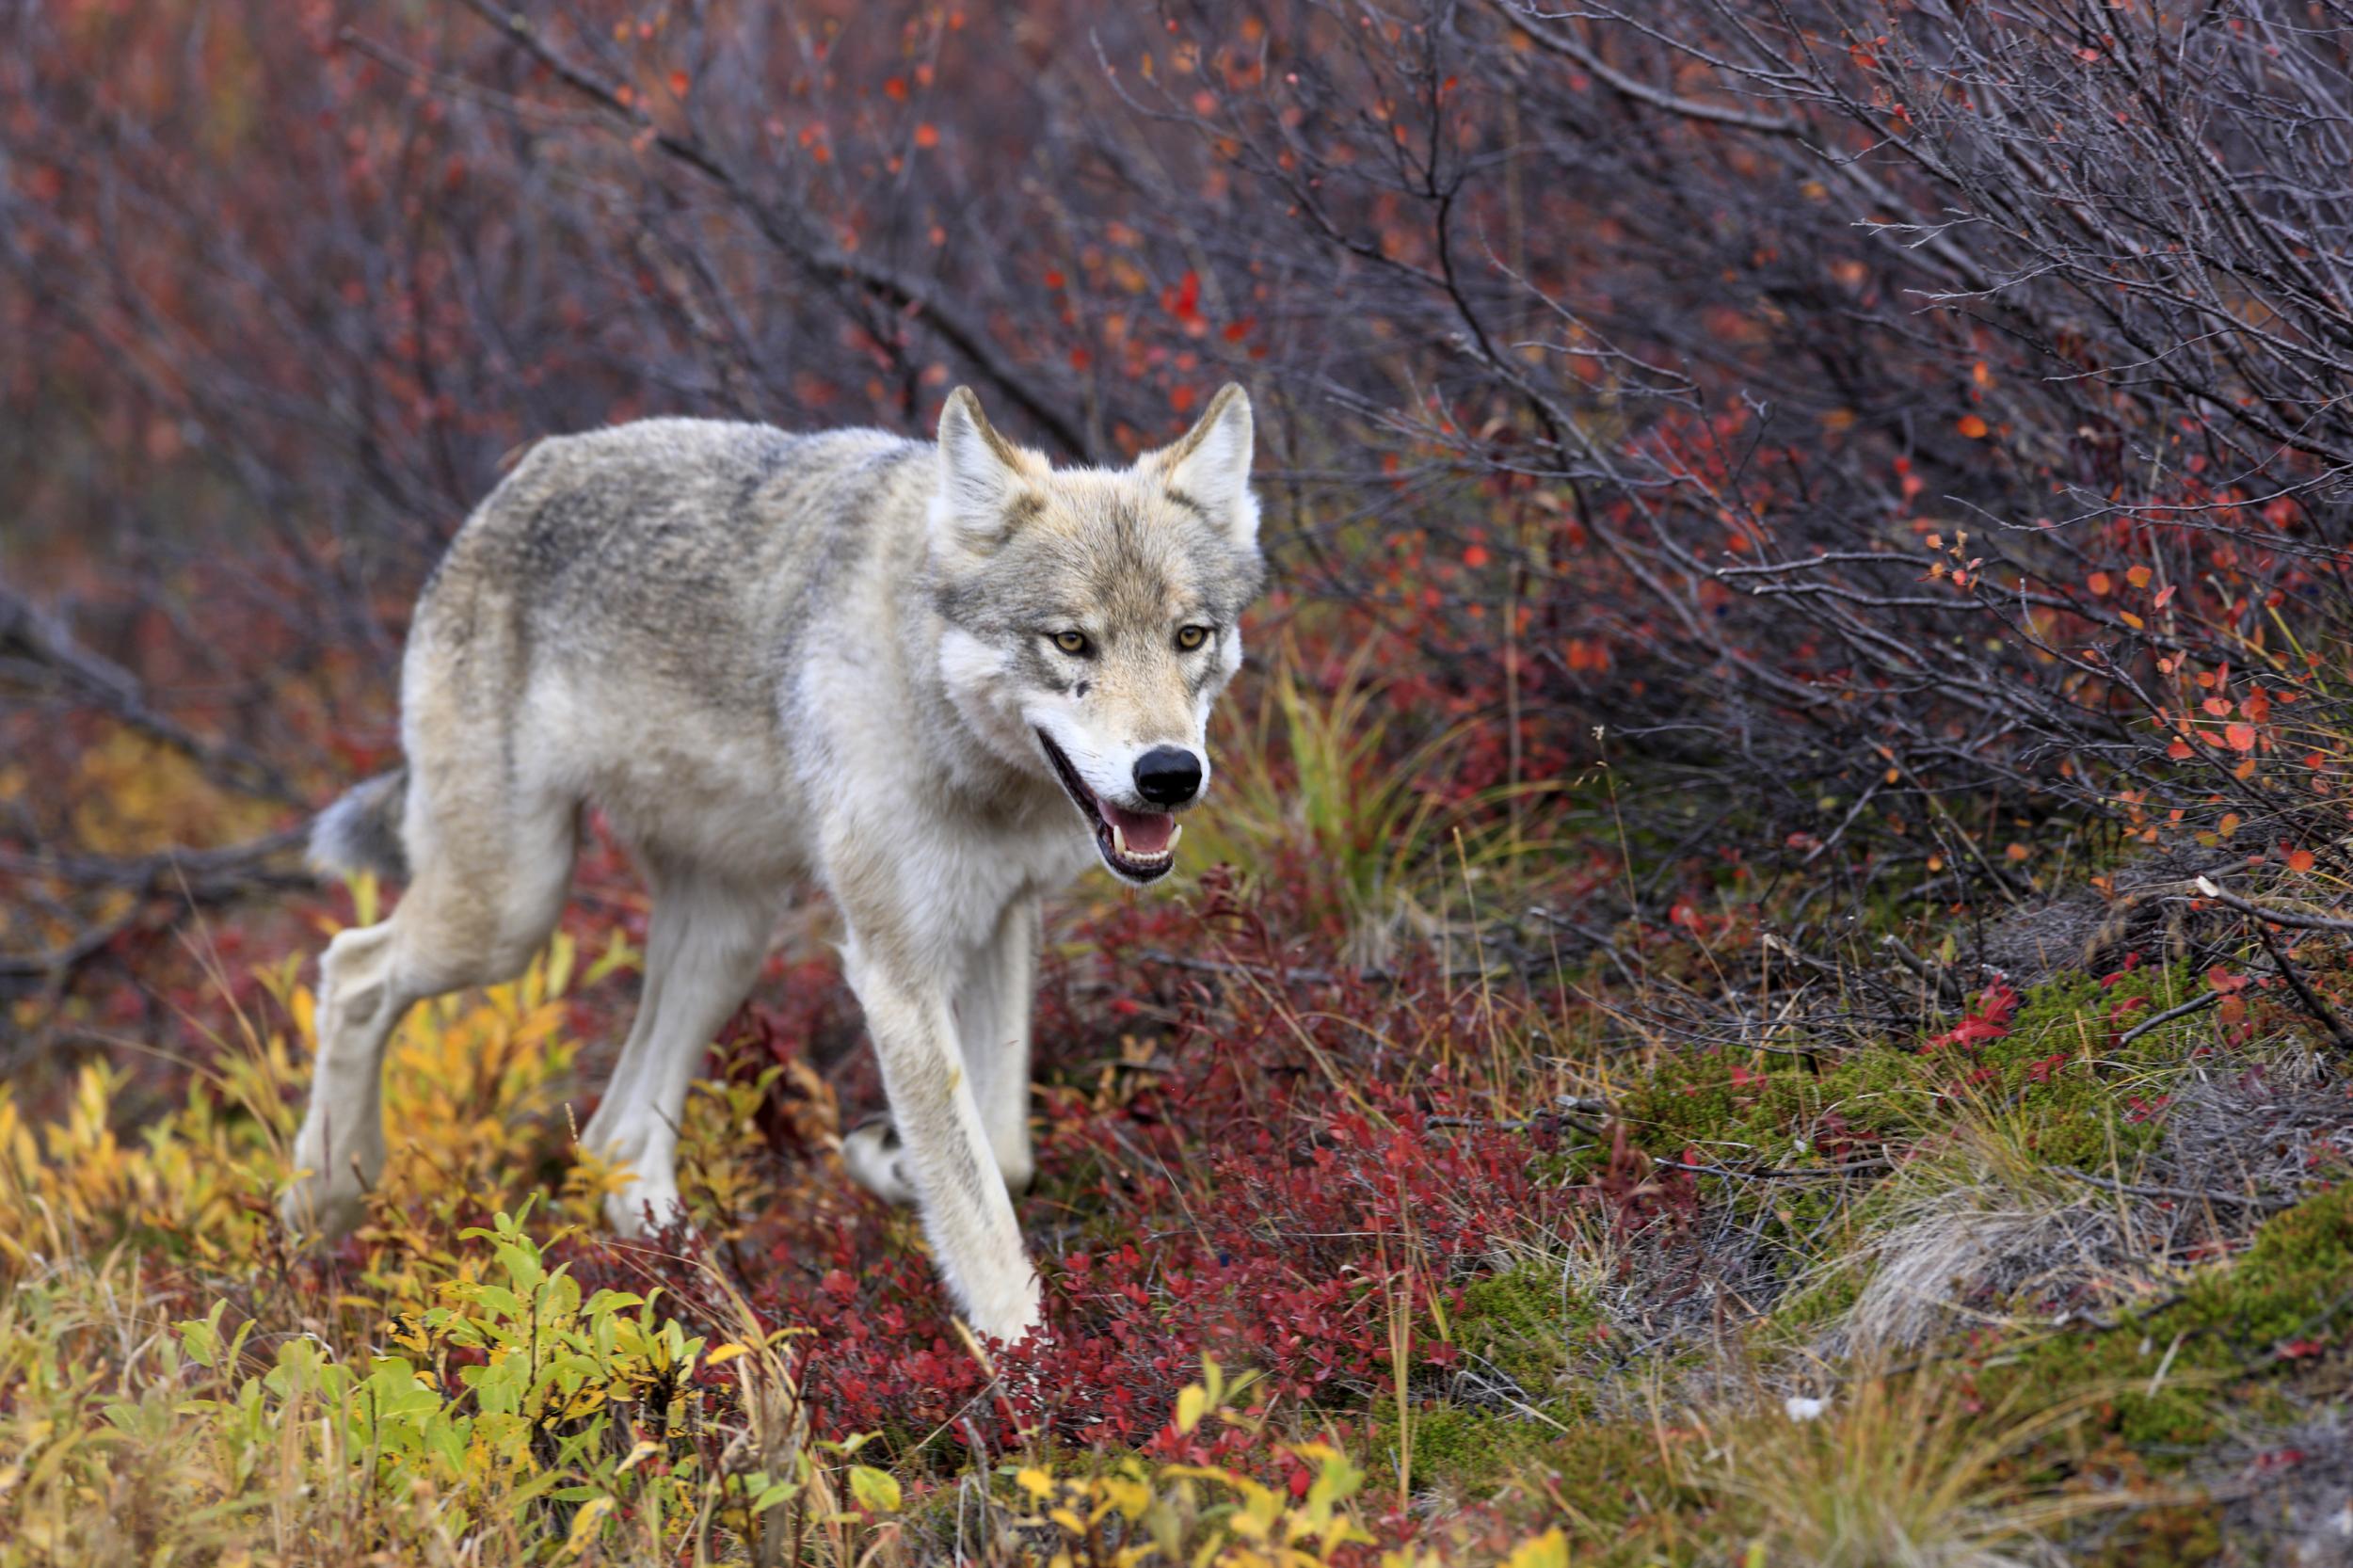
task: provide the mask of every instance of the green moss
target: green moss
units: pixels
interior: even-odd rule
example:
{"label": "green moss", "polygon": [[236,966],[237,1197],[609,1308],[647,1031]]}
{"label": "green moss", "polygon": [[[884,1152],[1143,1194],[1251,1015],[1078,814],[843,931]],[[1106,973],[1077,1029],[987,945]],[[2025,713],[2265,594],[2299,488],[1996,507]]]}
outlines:
{"label": "green moss", "polygon": [[[2199,984],[2185,968],[2149,968],[2125,973],[2107,987],[2087,973],[2059,976],[2024,998],[2000,1038],[1958,1046],[1883,1045],[1806,1064],[1781,1055],[1750,1059],[1729,1052],[1671,1054],[1623,1096],[1624,1114],[1651,1153],[1673,1157],[1687,1147],[1726,1165],[1803,1169],[1835,1163],[1815,1145],[1828,1132],[1906,1144],[1932,1134],[1950,1120],[1955,1095],[2018,1110],[2027,1117],[2029,1144],[2045,1162],[2094,1166],[2151,1145],[2161,1134],[2162,1117],[2131,1106],[2136,1092],[2153,1108],[2163,1092],[2153,1080],[2185,1059],[2200,1036],[2198,1019],[2179,1020],[2125,1046],[2116,1043],[2123,1030],[2193,994]],[[1774,1194],[1792,1230],[1808,1234],[1827,1214],[1829,1195],[1794,1188]]]}
{"label": "green moss", "polygon": [[2209,1502],[2153,1507],[2139,1511],[2121,1521],[2112,1540],[2091,1560],[2097,1568],[2192,1568],[2222,1559],[2225,1546],[2217,1510]]}
{"label": "green moss", "polygon": [[2327,1336],[2332,1323],[2353,1307],[2345,1282],[2353,1276],[2353,1184],[2311,1198],[2269,1220],[2239,1260],[2201,1270],[2184,1285],[2179,1301],[2106,1331],[2049,1338],[2011,1360],[1988,1367],[1988,1390],[2048,1399],[2048,1389],[2113,1387],[2117,1392],[2105,1407],[2105,1423],[2130,1445],[2165,1464],[2168,1449],[2208,1443],[2220,1434],[2216,1405],[2227,1397],[2236,1416],[2257,1414],[2277,1396],[2260,1380],[2280,1367],[2273,1353],[2290,1339]]}
{"label": "green moss", "polygon": [[1558,1267],[1529,1261],[1467,1286],[1450,1328],[1453,1340],[1465,1352],[1511,1378],[1533,1402],[1544,1403],[1559,1390],[1572,1361],[1572,1345],[1591,1336],[1602,1318],[1591,1303],[1565,1284]]}
{"label": "green moss", "polygon": [[2250,1352],[2267,1351],[2288,1338],[2319,1334],[2327,1319],[2346,1308],[2346,1281],[2353,1278],[2353,1185],[2342,1185],[2274,1216],[2261,1227],[2249,1251],[2232,1267],[2207,1272],[2190,1287],[2181,1309]]}
{"label": "green moss", "polygon": [[[1593,1551],[1617,1543],[1625,1527],[1666,1508],[1696,1505],[1701,1499],[1662,1471],[1658,1437],[1643,1421],[1563,1421],[1558,1425],[1509,1411],[1436,1404],[1414,1411],[1413,1488],[1483,1502],[1510,1492],[1542,1505],[1544,1521],[1570,1526],[1579,1562],[1594,1560]],[[1397,1456],[1394,1421],[1378,1422],[1369,1451],[1392,1465]]]}
{"label": "green moss", "polygon": [[[1702,1510],[1711,1501],[1702,1491],[1682,1482],[1664,1462],[1659,1434],[1646,1422],[1623,1420],[1607,1424],[1582,1426],[1566,1433],[1554,1433],[1531,1458],[1530,1471],[1541,1469],[1541,1490],[1560,1511],[1554,1517],[1571,1530],[1574,1561],[1608,1560],[1610,1548],[1622,1543],[1628,1527],[1665,1514]],[[1658,1561],[1648,1550],[1657,1544],[1645,1539],[1642,1561]]]}
{"label": "green moss", "polygon": [[1766,1330],[1769,1340],[1795,1343],[1835,1322],[1850,1309],[1861,1293],[1864,1276],[1860,1270],[1847,1269],[1836,1272],[1821,1281],[1791,1293],[1771,1312]]}
{"label": "green moss", "polygon": [[[1413,1411],[1413,1473],[1416,1488],[1430,1484],[1465,1497],[1486,1497],[1508,1481],[1516,1469],[1538,1452],[1553,1429],[1523,1413],[1456,1405],[1428,1405]],[[1394,1463],[1398,1451],[1393,1419],[1376,1424],[1376,1449]]]}

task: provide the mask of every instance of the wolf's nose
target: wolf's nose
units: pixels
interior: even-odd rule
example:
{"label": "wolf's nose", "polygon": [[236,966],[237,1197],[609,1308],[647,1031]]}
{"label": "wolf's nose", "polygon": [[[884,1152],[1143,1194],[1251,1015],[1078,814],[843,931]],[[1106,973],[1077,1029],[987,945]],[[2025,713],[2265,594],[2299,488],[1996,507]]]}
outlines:
{"label": "wolf's nose", "polygon": [[1202,766],[1193,753],[1183,747],[1162,745],[1148,750],[1136,760],[1132,774],[1138,792],[1150,805],[1167,808],[1178,807],[1192,800],[1198,792],[1202,781]]}

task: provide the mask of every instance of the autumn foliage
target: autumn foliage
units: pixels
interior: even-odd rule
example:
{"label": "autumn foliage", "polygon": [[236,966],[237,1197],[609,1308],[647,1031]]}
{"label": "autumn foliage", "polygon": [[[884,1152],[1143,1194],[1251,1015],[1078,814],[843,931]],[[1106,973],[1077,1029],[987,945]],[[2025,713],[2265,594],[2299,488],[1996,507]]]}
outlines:
{"label": "autumn foliage", "polygon": [[[2209,1560],[2224,1549],[2188,1496],[2320,1526],[2346,1359],[2345,864],[2353,451],[2352,18],[2329,0],[1364,5],[1039,5],[22,0],[0,16],[0,1563],[143,1560],[693,1560],[2021,1561],[2054,1540],[2118,1560]],[[572,1142],[630,1009],[647,904],[625,856],[592,820],[564,931],[525,982],[421,1010],[394,1050],[399,1150],[362,1235],[329,1255],[293,1255],[267,1220],[310,1052],[315,950],[397,889],[316,887],[294,854],[307,811],[396,752],[394,671],[415,589],[467,511],[533,439],[660,412],[926,432],[956,383],[1058,460],[1119,459],[1178,430],[1225,379],[1252,389],[1275,578],[1222,732],[1218,788],[1169,898],[1081,885],[1059,907],[1038,1010],[1040,1179],[1021,1216],[1048,1276],[1051,1338],[984,1347],[950,1319],[915,1225],[840,1179],[838,1137],[880,1093],[819,908],[791,924],[693,1097],[682,1174],[701,1239],[628,1249],[588,1225],[606,1180]]]}

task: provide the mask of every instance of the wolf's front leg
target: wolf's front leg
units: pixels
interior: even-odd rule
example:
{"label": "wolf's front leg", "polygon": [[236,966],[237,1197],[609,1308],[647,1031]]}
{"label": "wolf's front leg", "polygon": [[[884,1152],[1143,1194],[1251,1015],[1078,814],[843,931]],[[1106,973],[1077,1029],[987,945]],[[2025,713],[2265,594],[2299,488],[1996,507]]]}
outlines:
{"label": "wolf's front leg", "polygon": [[[1002,1180],[1015,1197],[1028,1191],[1035,1172],[1029,1129],[1031,1017],[1035,988],[1040,920],[1039,900],[1025,896],[1009,904],[993,935],[967,955],[952,1002],[952,1015],[972,1092]],[[843,1159],[856,1181],[888,1202],[910,1205],[918,1202],[900,1131],[887,1112],[870,1118],[843,1139]]]}
{"label": "wolf's front leg", "polygon": [[964,1064],[946,985],[938,978],[914,979],[914,964],[866,950],[854,921],[846,968],[874,1040],[902,1150],[899,1165],[911,1176],[936,1266],[975,1329],[1009,1341],[1017,1339],[1040,1321],[1040,1286],[1025,1254],[1015,1213]]}

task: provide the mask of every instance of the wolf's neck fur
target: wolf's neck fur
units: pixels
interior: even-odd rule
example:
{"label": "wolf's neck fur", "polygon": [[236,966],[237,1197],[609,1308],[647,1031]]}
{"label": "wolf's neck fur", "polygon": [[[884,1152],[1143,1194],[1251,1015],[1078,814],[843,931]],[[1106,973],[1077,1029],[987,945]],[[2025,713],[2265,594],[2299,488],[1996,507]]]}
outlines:
{"label": "wolf's neck fur", "polygon": [[[938,566],[927,547],[922,571],[909,574],[896,593],[907,681],[918,711],[915,738],[920,750],[918,764],[966,807],[997,817],[1027,819],[1048,811],[1070,812],[1017,709],[1002,696],[1001,669],[992,653],[949,620],[939,608],[936,588]],[[1074,818],[1071,825],[1074,838],[1084,831]]]}

